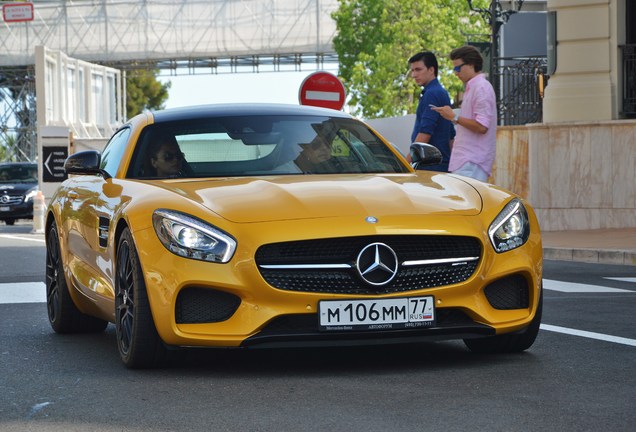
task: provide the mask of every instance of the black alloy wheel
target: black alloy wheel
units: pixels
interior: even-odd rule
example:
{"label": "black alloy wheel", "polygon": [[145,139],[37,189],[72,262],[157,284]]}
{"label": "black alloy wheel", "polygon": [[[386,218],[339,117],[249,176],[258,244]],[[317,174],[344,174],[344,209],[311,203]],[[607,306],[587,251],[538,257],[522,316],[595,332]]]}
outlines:
{"label": "black alloy wheel", "polygon": [[55,226],[53,225],[49,231],[46,241],[46,288],[47,308],[49,320],[53,328],[56,328],[55,324],[59,323],[61,314],[61,305],[59,289],[60,289],[60,283],[66,283],[59,280],[63,276],[60,271],[61,267],[60,258],[59,243]]}
{"label": "black alloy wheel", "polygon": [[81,313],[75,305],[70,295],[64,274],[64,269],[56,224],[53,222],[49,228],[46,239],[46,299],[49,322],[54,331],[58,333],[79,333],[102,332],[109,322]]}
{"label": "black alloy wheel", "polygon": [[127,227],[122,233],[117,248],[116,289],[115,306],[116,336],[119,353],[124,364],[130,368],[140,368],[157,366],[165,359],[166,349],[158,335],[151,312],[144,279],[135,246],[130,232]]}

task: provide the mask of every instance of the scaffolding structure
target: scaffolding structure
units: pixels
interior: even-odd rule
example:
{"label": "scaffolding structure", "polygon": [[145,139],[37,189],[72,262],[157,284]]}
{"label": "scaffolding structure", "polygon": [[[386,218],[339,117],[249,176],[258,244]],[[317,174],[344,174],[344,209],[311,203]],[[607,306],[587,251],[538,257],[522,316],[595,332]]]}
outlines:
{"label": "scaffolding structure", "polygon": [[37,151],[36,138],[36,120],[35,75],[34,66],[10,67],[0,68],[0,143],[11,160],[34,160]]}
{"label": "scaffolding structure", "polygon": [[43,46],[50,50],[63,52],[70,57],[123,70],[142,68],[160,70],[160,74],[175,75],[202,73],[273,72],[282,70],[321,69],[325,63],[337,63],[337,57],[331,46],[336,27],[331,15],[338,7],[338,0],[41,0],[33,3],[33,21],[0,23],[0,145],[11,150],[13,159],[34,159],[36,155],[35,140],[35,106],[34,63],[36,46]]}

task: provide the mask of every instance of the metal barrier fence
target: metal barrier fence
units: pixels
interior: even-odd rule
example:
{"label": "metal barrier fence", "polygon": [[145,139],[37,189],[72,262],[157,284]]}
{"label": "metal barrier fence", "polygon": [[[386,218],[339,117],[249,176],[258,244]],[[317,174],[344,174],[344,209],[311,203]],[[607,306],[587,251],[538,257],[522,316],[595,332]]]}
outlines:
{"label": "metal barrier fence", "polygon": [[542,107],[543,91],[548,80],[547,71],[547,57],[526,57],[522,58],[498,58],[498,66],[494,73],[493,82],[498,83],[495,90],[497,95],[498,107],[498,125],[521,125],[531,123],[538,123],[542,121]]}

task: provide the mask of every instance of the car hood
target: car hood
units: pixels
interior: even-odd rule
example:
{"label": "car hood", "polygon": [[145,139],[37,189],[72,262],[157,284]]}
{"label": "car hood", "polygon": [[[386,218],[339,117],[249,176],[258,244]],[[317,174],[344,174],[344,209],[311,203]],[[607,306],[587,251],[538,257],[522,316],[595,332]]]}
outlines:
{"label": "car hood", "polygon": [[255,178],[209,179],[199,181],[185,180],[162,182],[164,187],[204,206],[229,221],[242,223],[353,216],[371,216],[380,217],[390,215],[443,214],[457,216],[475,215],[481,212],[482,200],[476,190],[465,181],[449,175],[419,172],[415,174],[367,175],[284,176]]}

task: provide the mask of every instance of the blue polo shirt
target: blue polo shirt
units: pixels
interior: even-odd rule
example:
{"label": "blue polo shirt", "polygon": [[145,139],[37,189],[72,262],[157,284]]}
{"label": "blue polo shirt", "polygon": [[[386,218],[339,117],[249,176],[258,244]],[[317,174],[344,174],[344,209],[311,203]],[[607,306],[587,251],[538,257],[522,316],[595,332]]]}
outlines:
{"label": "blue polo shirt", "polygon": [[448,93],[441,85],[437,79],[433,79],[422,91],[416,113],[415,123],[411,138],[412,143],[419,132],[432,135],[428,143],[439,149],[443,156],[442,163],[438,165],[422,167],[422,169],[436,171],[448,171],[448,165],[450,158],[451,151],[449,143],[455,136],[455,129],[452,122],[443,118],[440,114],[430,109],[429,104],[440,107],[450,105],[450,98]]}

